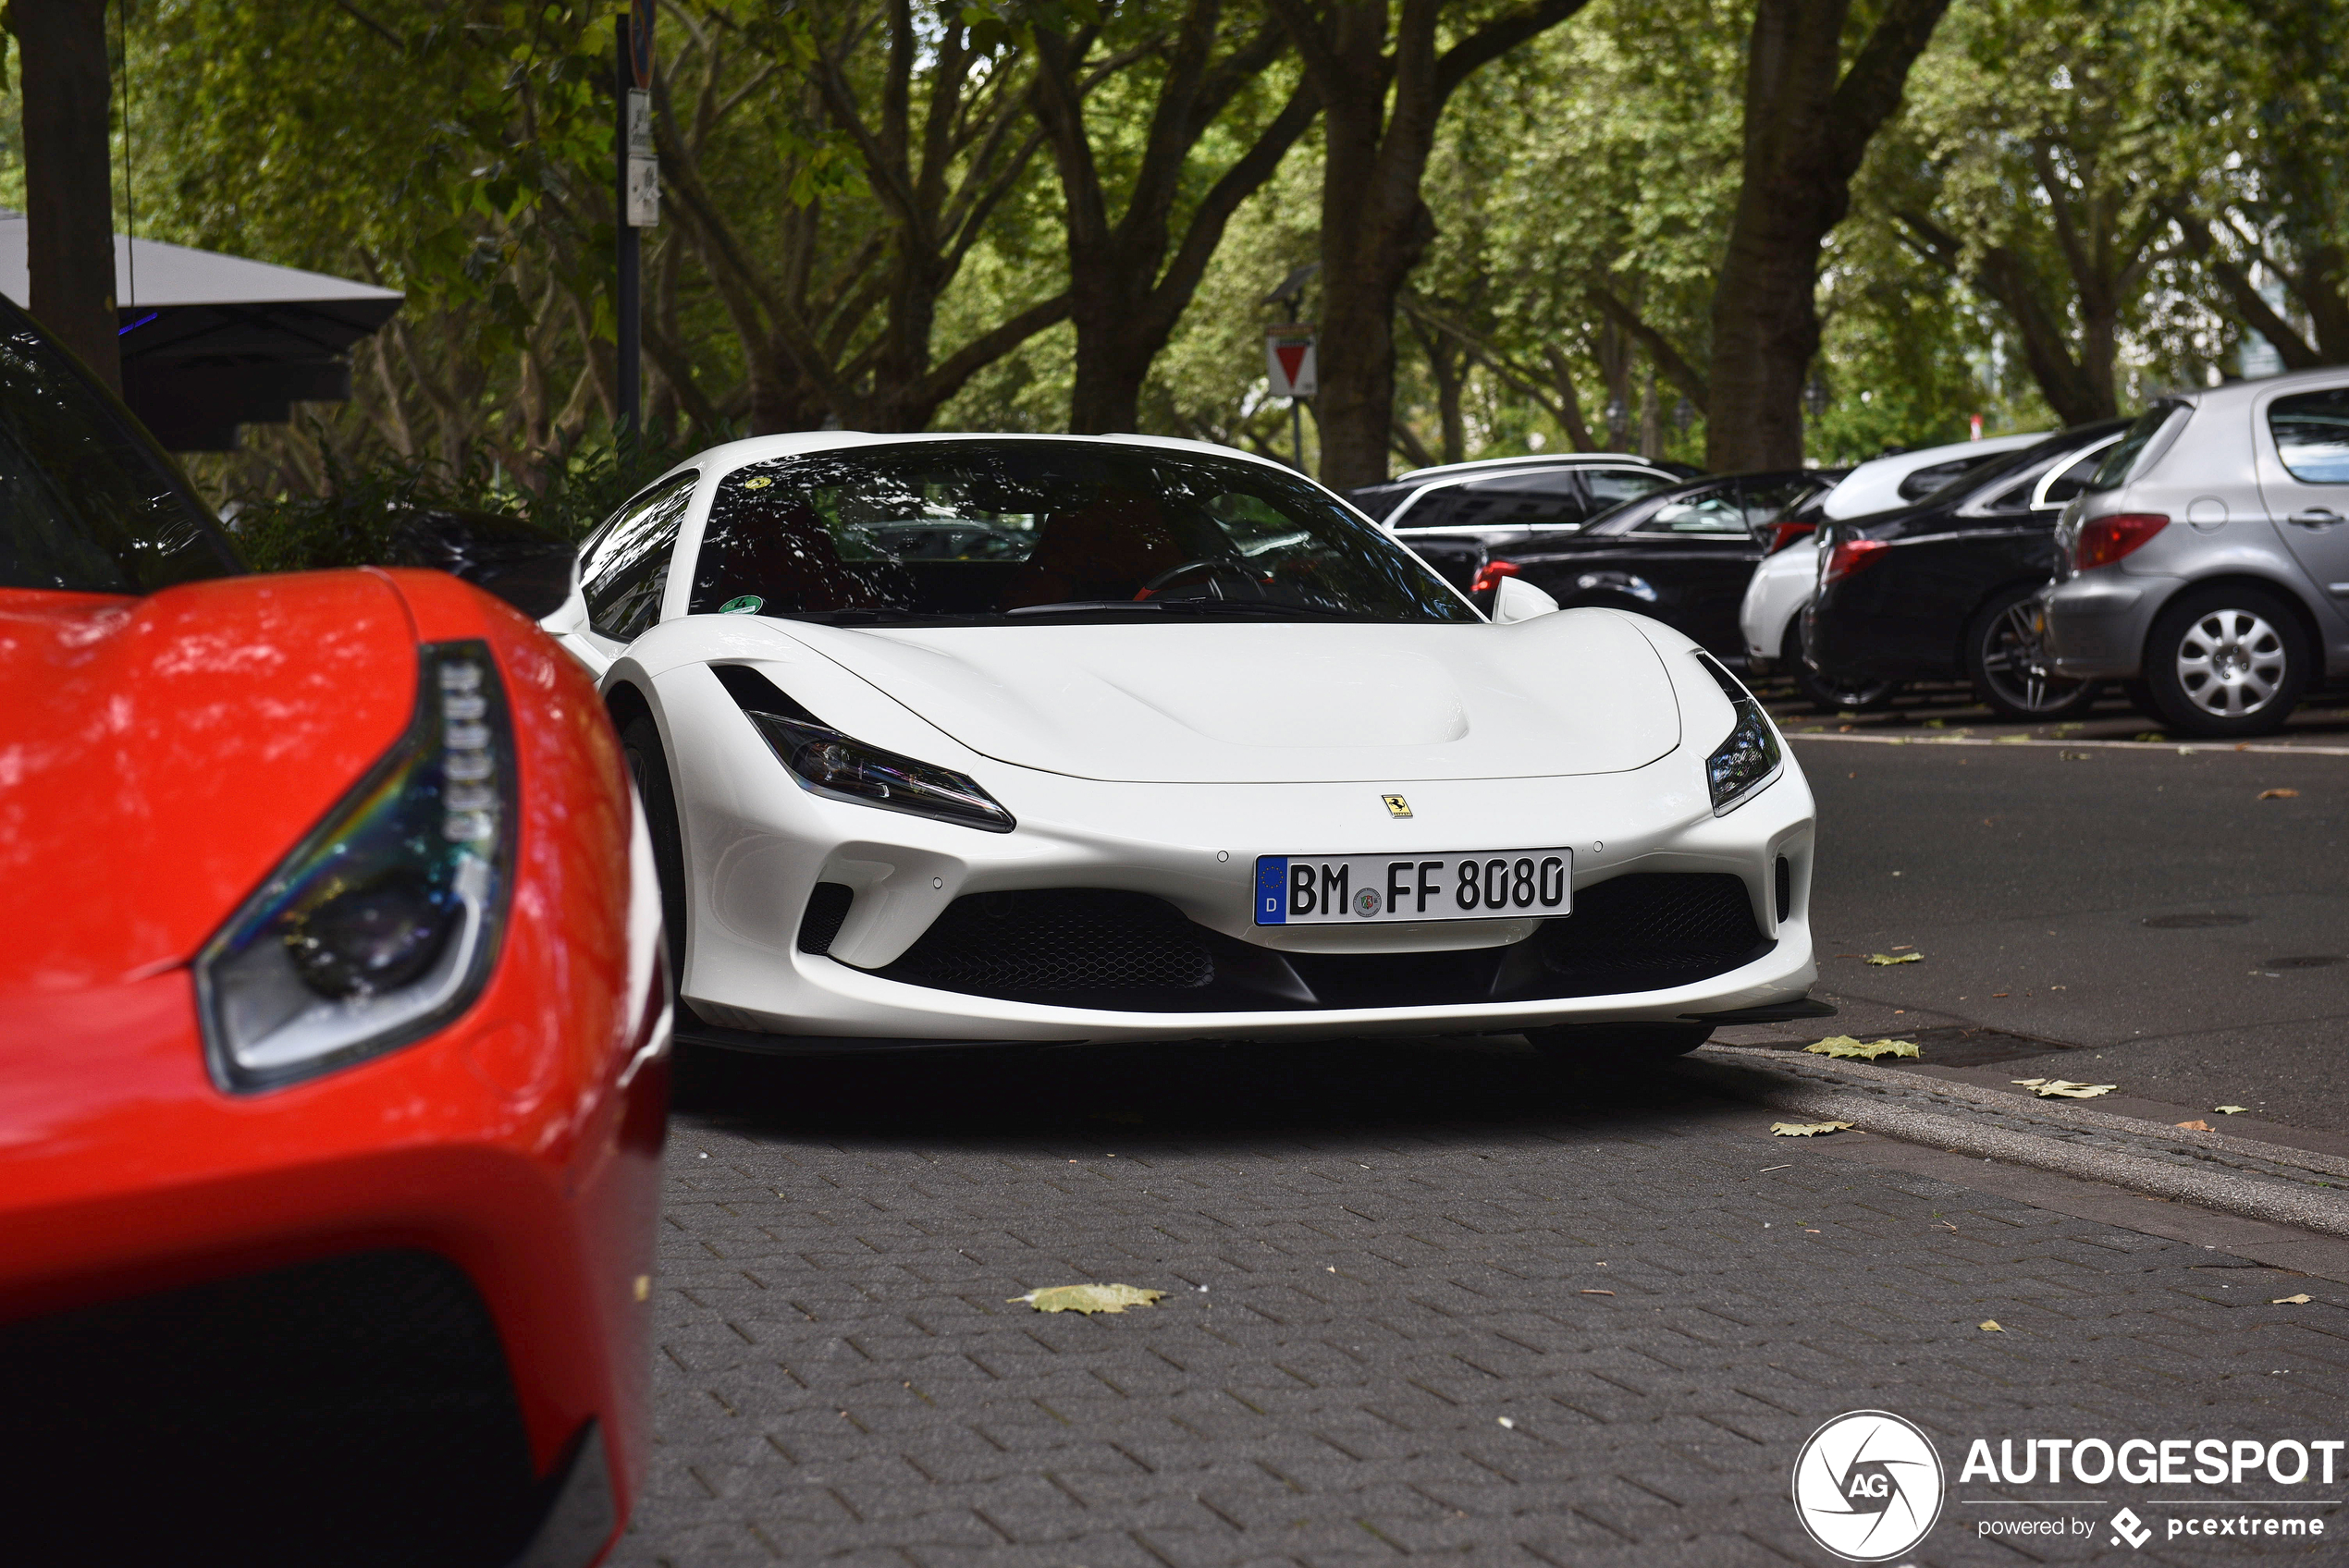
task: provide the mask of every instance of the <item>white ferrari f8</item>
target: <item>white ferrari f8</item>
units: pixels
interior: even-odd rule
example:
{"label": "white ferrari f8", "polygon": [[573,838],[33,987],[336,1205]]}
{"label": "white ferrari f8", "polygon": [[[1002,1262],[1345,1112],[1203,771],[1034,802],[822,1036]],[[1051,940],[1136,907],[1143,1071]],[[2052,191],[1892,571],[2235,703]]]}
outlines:
{"label": "white ferrari f8", "polygon": [[571,599],[544,623],[597,673],[653,826],[679,986],[679,1038],[766,1052],[1020,1042],[1524,1032],[1544,1047],[1650,1057],[1690,1049],[1718,1024],[1820,1015],[1807,908],[1814,849],[1813,796],[1768,717],[1732,676],[1682,633],[1615,609],[1560,610],[1535,588],[1504,580],[1491,619],[1361,514],[1285,467],[1221,447],[1163,439],[819,434],[751,439],[703,452],[633,497],[581,548]]}

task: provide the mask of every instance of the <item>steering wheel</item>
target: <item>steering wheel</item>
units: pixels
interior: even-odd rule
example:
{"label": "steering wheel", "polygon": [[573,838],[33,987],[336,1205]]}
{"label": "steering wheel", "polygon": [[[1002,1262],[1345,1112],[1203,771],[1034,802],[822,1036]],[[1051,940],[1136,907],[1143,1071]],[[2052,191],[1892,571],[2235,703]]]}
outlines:
{"label": "steering wheel", "polygon": [[1219,576],[1225,576],[1244,583],[1261,597],[1261,582],[1245,563],[1229,557],[1196,557],[1174,567],[1149,581],[1134,594],[1137,600],[1146,599],[1192,574],[1204,573],[1211,581]]}

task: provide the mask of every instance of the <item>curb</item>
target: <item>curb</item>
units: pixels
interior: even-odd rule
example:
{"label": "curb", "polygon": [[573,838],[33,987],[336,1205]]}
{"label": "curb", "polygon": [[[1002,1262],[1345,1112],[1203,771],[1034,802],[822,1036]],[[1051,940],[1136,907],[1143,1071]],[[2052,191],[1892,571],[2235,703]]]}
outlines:
{"label": "curb", "polygon": [[2005,1161],[2251,1219],[2349,1239],[2349,1159],[2217,1133],[2195,1133],[2068,1105],[2017,1104],[2014,1097],[1974,1086],[1840,1061],[1831,1070],[1783,1061],[1783,1054],[1736,1047],[1707,1047],[1673,1063],[1673,1072],[1717,1093],[1783,1110],[1851,1122],[1868,1131],[1973,1157]]}

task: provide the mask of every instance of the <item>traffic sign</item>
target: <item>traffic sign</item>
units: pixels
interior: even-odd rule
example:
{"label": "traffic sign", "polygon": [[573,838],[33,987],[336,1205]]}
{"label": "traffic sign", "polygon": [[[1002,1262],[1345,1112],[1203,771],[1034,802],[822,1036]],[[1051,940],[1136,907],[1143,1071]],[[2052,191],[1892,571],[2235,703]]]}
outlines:
{"label": "traffic sign", "polygon": [[1277,397],[1298,398],[1314,397],[1317,391],[1318,373],[1314,329],[1310,324],[1275,324],[1266,328],[1266,358],[1271,394]]}

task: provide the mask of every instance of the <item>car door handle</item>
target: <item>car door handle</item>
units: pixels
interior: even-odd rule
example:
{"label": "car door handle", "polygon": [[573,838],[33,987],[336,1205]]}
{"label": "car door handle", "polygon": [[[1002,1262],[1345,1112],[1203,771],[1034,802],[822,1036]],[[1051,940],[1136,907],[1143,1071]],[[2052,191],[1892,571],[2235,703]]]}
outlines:
{"label": "car door handle", "polygon": [[2289,514],[2287,521],[2294,525],[2311,529],[2323,529],[2349,520],[2327,508],[2318,508]]}

